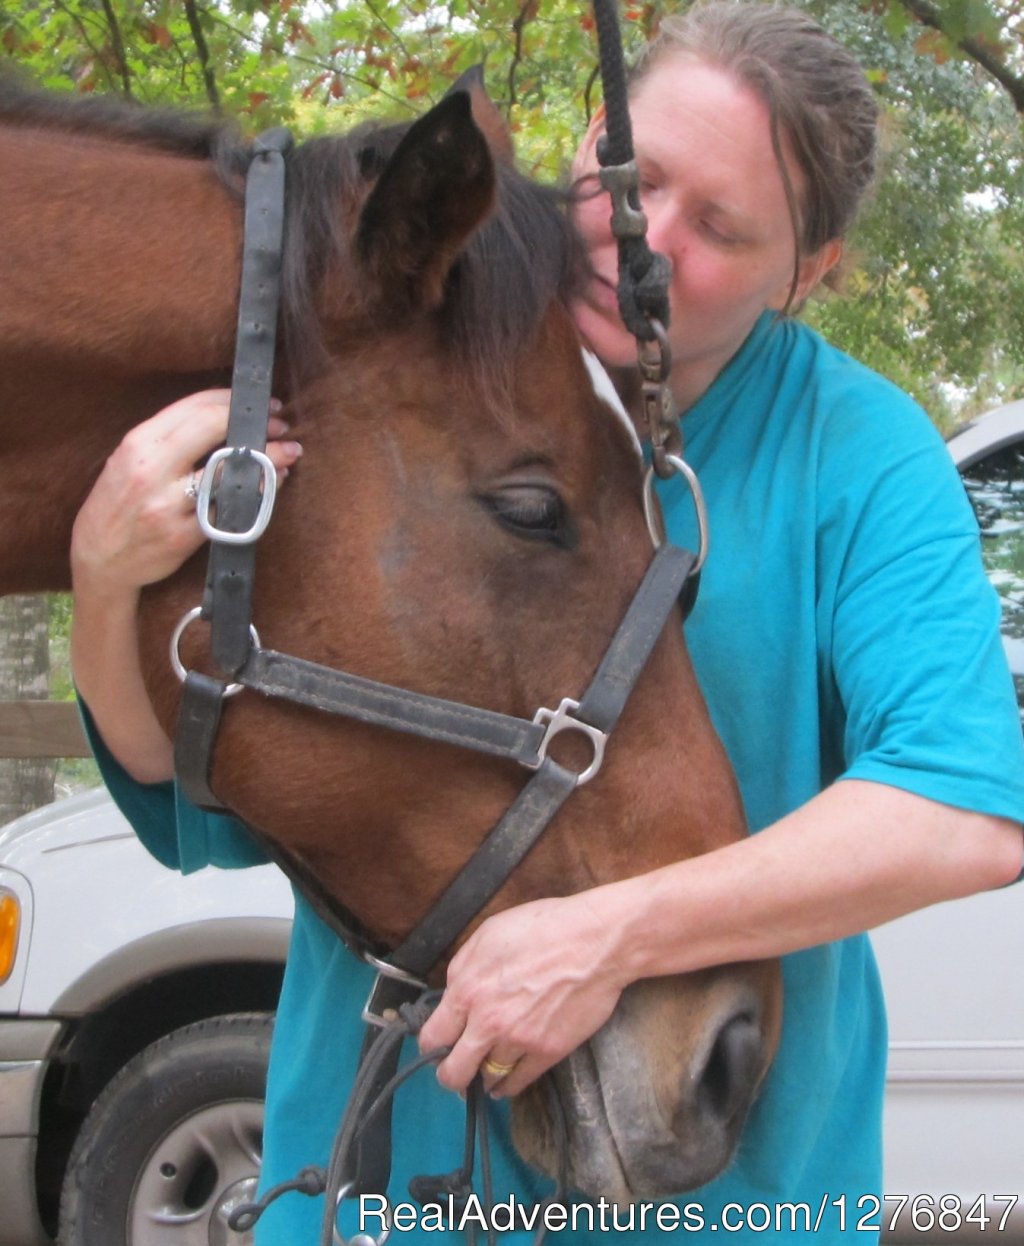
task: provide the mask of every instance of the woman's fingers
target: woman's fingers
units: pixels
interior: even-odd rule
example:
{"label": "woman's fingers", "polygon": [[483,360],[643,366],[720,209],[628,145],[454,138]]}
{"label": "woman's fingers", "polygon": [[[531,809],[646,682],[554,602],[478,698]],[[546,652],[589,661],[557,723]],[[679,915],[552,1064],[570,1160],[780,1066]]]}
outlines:
{"label": "woman's fingers", "polygon": [[613,941],[587,894],[533,902],[498,914],[485,921],[451,960],[445,994],[420,1033],[420,1049],[452,1048],[437,1068],[438,1081],[449,1089],[464,1090],[479,1070],[489,1091],[496,1096],[515,1095],[587,1039],[607,1020],[625,983],[614,966]]}
{"label": "woman's fingers", "polygon": [[[278,484],[282,484],[289,474],[290,469],[299,459],[303,453],[301,444],[292,440],[272,440],[267,443],[265,452],[274,465]],[[175,482],[180,488],[181,497],[188,508],[194,510],[203,474],[202,469],[197,467]],[[287,426],[282,420],[272,421],[271,435],[279,437],[287,430]],[[274,423],[280,431],[274,432]]]}
{"label": "woman's fingers", "polygon": [[[134,428],[126,440],[142,452],[157,454],[169,477],[179,475],[224,443],[227,433],[231,391],[227,389],[212,389],[185,396]],[[271,414],[267,432],[272,445],[288,431],[288,424],[279,416],[283,404],[276,398],[271,400]],[[289,466],[275,461],[276,466]],[[268,447],[268,455],[275,457]]]}
{"label": "woman's fingers", "polygon": [[[89,576],[103,591],[136,589],[172,574],[204,541],[196,516],[195,498],[202,475],[197,463],[223,442],[227,430],[230,390],[207,390],[178,400],[131,430],[112,454],[77,517],[72,540],[72,564],[77,576]],[[267,452],[281,483],[303,452],[300,443],[282,439],[288,426],[277,414],[270,421]]]}
{"label": "woman's fingers", "polygon": [[131,430],[111,457],[114,462],[122,458],[126,469],[169,481],[190,471],[196,462],[225,441],[230,399],[230,390],[207,390],[186,396],[164,408]]}

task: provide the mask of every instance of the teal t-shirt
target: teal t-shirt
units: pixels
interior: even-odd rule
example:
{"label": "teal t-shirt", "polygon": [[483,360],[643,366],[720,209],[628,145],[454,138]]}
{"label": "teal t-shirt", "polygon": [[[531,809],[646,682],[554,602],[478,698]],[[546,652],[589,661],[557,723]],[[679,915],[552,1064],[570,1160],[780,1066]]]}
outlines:
{"label": "teal t-shirt", "polygon": [[[981,568],[977,526],[945,447],[923,413],[896,388],[832,348],[804,326],[765,315],[732,361],[682,422],[688,460],[700,476],[709,507],[712,548],[686,638],[713,717],[736,770],[752,830],[759,831],[844,776],[890,784],[958,807],[1024,820],[1024,754],[1014,693],[999,640],[999,606]],[[674,1233],[621,1213],[613,1234],[623,1244],[680,1235],[695,1241],[718,1240],[716,1224],[752,1226],[729,1239],[804,1238],[809,1224],[825,1242],[845,1234],[871,1242],[881,1221],[881,1112],[887,1042],[881,989],[868,938],[861,936],[784,957],[785,1006],[781,1045],[731,1166],[716,1182],[678,1198],[682,1218]],[[308,1163],[324,1163],[350,1086],[363,1033],[359,1013],[373,975],[353,958],[299,898],[274,1041],[268,1095],[263,1186],[287,1179]],[[237,823],[192,809],[168,783],[148,790],[132,784],[99,746],[105,778],[146,845],[169,866],[250,864],[259,855]],[[459,1163],[463,1106],[426,1072],[402,1089],[396,1102],[392,1198],[406,1201],[409,1175],[450,1171]],[[260,1246],[309,1246],[318,1240],[319,1202],[292,1193],[269,1210],[256,1233]],[[535,1201],[550,1188],[521,1165],[508,1144],[503,1105],[495,1105],[496,1197]],[[687,491],[678,477],[660,487],[669,535],[692,546],[695,525]],[[548,1240],[572,1246],[593,1239],[585,1217]],[[463,1238],[422,1229],[392,1234],[394,1242],[423,1243]],[[503,1238],[518,1245],[532,1236],[521,1231]]]}

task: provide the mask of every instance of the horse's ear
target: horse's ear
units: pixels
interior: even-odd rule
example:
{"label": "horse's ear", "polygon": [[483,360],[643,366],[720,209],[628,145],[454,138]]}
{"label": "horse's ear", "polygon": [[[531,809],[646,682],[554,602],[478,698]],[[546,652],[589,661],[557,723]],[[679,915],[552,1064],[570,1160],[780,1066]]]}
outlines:
{"label": "horse's ear", "polygon": [[449,95],[410,128],[391,157],[362,210],[356,233],[356,251],[366,271],[382,298],[425,310],[438,307],[443,299],[445,280],[467,239],[492,210],[495,198],[495,169],[488,143],[473,119],[469,95],[464,91]]}
{"label": "horse's ear", "polygon": [[491,99],[485,87],[482,64],[477,64],[466,70],[446,92],[446,96],[461,91],[469,95],[474,120],[487,140],[496,159],[509,164],[514,164],[515,154],[510,128],[505,117]]}

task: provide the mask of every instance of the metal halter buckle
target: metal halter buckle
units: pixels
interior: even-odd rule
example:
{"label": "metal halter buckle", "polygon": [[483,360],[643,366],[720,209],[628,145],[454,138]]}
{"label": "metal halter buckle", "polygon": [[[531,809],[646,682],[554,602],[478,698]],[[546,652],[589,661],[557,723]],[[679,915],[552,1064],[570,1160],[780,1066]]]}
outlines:
{"label": "metal halter buckle", "polygon": [[396,983],[408,988],[408,1002],[412,1002],[428,989],[427,983],[388,961],[377,957],[368,952],[364,952],[362,959],[378,972],[365,1003],[362,1012],[362,1019],[364,1023],[380,1028],[385,1028],[391,1024],[395,1018],[387,1016],[389,1012],[394,1012],[394,1004],[389,1002],[387,1006],[381,1006],[380,995],[386,983]]}
{"label": "metal halter buckle", "polygon": [[[265,453],[245,447],[225,447],[213,451],[204,467],[196,502],[197,520],[205,536],[212,541],[233,545],[252,544],[263,534],[271,518],[276,494],[277,479],[275,465]],[[213,490],[218,466],[229,457],[240,453],[249,455],[260,467],[262,490],[258,513],[251,527],[243,532],[231,532],[218,527],[210,517]]]}
{"label": "metal halter buckle", "polygon": [[595,776],[602,765],[607,734],[572,715],[580,709],[579,702],[565,697],[556,709],[539,708],[532,721],[539,724],[547,724],[545,733],[538,747],[536,761],[526,763],[530,769],[538,769],[546,758],[551,740],[560,733],[567,730],[574,730],[583,734],[590,742],[593,749],[591,764],[576,776],[576,785],[580,786]]}

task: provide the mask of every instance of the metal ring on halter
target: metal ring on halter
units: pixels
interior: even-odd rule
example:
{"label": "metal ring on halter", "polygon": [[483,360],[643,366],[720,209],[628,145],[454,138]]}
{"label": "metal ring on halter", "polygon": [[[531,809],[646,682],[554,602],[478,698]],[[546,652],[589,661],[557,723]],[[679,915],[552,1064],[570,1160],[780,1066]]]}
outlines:
{"label": "metal ring on halter", "polygon": [[[347,1240],[337,1228],[336,1217],[333,1227],[333,1240],[336,1246],[383,1246],[390,1235],[392,1225],[390,1200],[384,1195],[380,1195],[384,1200],[384,1207],[380,1214],[383,1224],[381,1234],[376,1237],[368,1232],[360,1231]],[[336,1213],[353,1188],[354,1183],[350,1181],[343,1184],[337,1191],[335,1207]]]}
{"label": "metal ring on halter", "polygon": [[384,977],[410,985],[418,987],[424,991],[428,989],[427,983],[420,978],[392,963],[376,956],[365,949],[362,954],[362,959]]}
{"label": "metal ring on halter", "polygon": [[[169,648],[171,664],[175,674],[183,683],[189,674],[180,658],[179,651],[181,637],[188,626],[202,615],[202,606],[197,606],[188,611],[178,623],[172,635]],[[233,696],[243,690],[244,684],[235,682],[227,685],[224,691],[224,696]],[[260,638],[254,626],[250,623],[249,630],[251,639],[257,648],[261,647]]]}
{"label": "metal ring on halter", "polygon": [[[695,507],[698,531],[698,545],[695,562],[689,575],[696,575],[701,569],[706,559],[709,547],[709,528],[706,504],[700,484],[695,472],[680,456],[668,454],[664,461],[683,477],[689,487]],[[644,515],[654,548],[658,549],[665,543],[666,537],[661,509],[654,488],[655,471],[653,467],[648,467],[644,480],[643,499]]]}

